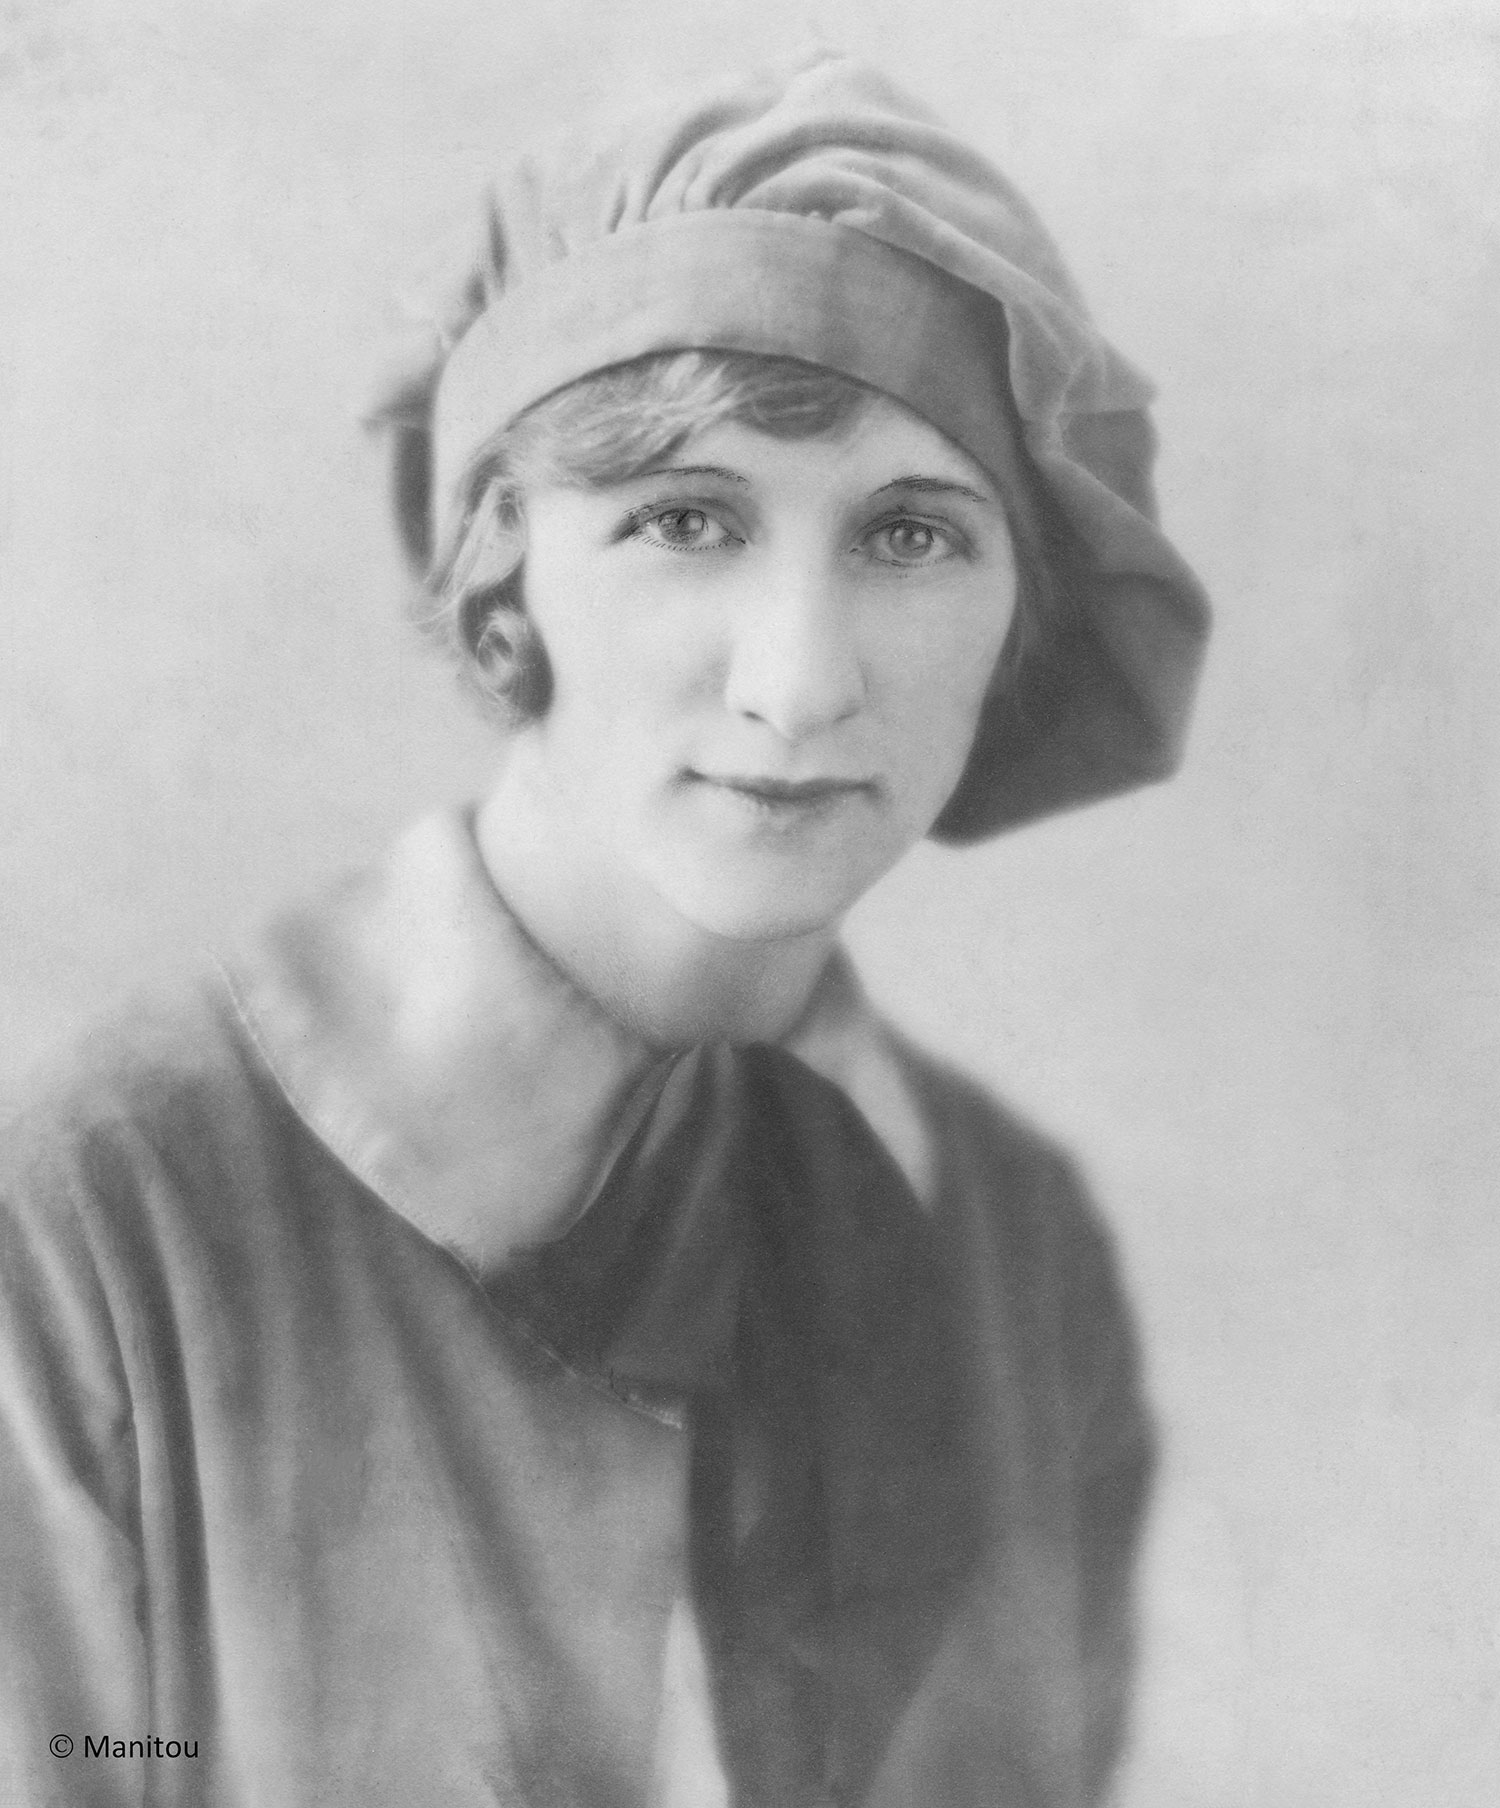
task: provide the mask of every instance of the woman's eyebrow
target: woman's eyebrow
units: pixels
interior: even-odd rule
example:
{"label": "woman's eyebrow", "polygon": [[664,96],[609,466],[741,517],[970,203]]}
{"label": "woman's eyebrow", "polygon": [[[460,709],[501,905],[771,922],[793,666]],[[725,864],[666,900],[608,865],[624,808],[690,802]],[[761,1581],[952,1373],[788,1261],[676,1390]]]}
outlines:
{"label": "woman's eyebrow", "polygon": [[967,483],[958,483],[954,477],[925,477],[913,475],[908,477],[893,477],[890,483],[883,483],[878,490],[871,490],[871,495],[886,495],[893,490],[915,490],[920,495],[965,495],[977,503],[982,503],[990,509],[997,505],[998,498],[977,489]]}
{"label": "woman's eyebrow", "polygon": [[871,494],[878,496],[894,491],[906,491],[930,494],[947,494],[962,495],[989,506],[995,506],[998,499],[993,495],[977,490],[972,486],[953,480],[914,474],[900,477],[882,486]]}
{"label": "woman's eyebrow", "polygon": [[653,467],[635,474],[638,481],[662,477],[709,476],[742,485],[749,485],[749,478],[729,468],[712,465],[686,465],[684,466]]}

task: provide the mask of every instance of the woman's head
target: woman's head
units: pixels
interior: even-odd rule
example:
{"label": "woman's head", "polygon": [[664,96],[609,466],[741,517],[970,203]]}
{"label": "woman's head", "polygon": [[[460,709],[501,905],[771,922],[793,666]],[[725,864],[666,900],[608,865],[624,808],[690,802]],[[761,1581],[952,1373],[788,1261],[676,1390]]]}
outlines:
{"label": "woman's head", "polygon": [[962,785],[935,815],[934,833],[959,841],[1163,774],[1173,764],[1206,622],[1202,593],[1153,525],[1145,384],[1095,332],[1045,230],[1005,178],[869,69],[824,56],[614,125],[596,123],[516,165],[494,191],[481,254],[442,330],[439,355],[385,414],[397,422],[398,488],[409,545],[430,568],[429,623],[516,721],[544,721],[552,672],[531,578],[533,493],[604,491],[707,434],[745,431],[794,453],[847,440],[870,418],[902,419],[975,467],[1005,510],[1021,583],[1013,633],[982,679],[983,711]]}
{"label": "woman's head", "polygon": [[1031,532],[1030,514],[960,449],[901,405],[845,379],[782,361],[694,353],[652,360],[582,382],[529,412],[477,452],[448,546],[438,549],[428,623],[510,723],[510,763],[524,775],[530,799],[701,928],[738,939],[772,939],[826,928],[932,825],[958,781],[1004,646],[1016,645],[1017,543]]}

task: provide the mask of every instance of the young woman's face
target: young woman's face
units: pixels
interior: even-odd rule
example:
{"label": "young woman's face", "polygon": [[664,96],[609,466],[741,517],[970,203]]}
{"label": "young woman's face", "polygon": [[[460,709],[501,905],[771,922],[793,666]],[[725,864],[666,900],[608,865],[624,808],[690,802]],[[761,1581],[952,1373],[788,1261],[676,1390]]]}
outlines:
{"label": "young woman's face", "polygon": [[731,424],[698,434],[658,469],[607,490],[544,488],[527,492],[524,596],[552,664],[553,696],[546,713],[521,730],[517,752],[572,836],[579,836],[697,926],[724,937],[759,940],[806,934],[830,926],[929,829],[957,783],[974,735],[980,706],[1015,607],[1015,564],[1002,506],[990,479],[942,435],[897,405],[876,399],[842,437],[786,442]]}

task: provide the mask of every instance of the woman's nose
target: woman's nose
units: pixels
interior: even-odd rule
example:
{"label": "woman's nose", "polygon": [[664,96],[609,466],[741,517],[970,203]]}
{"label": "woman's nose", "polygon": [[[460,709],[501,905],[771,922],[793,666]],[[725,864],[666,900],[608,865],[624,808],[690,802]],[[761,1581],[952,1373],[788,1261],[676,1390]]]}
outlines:
{"label": "woman's nose", "polygon": [[753,590],[736,614],[726,684],[725,702],[733,712],[761,721],[789,742],[802,742],[857,713],[865,700],[865,679],[846,602],[830,575],[804,570],[783,571]]}

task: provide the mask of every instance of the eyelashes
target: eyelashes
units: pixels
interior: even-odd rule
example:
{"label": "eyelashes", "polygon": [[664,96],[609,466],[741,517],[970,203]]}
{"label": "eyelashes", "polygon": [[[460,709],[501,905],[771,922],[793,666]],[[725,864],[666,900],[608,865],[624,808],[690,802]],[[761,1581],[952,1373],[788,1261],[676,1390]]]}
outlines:
{"label": "eyelashes", "polygon": [[[907,569],[919,569],[942,563],[954,556],[969,557],[970,549],[967,539],[947,524],[916,516],[896,515],[876,524],[866,531],[859,543],[879,562]],[[883,545],[883,552],[873,549]]]}
{"label": "eyelashes", "polygon": [[679,552],[697,552],[713,550],[744,543],[742,537],[735,534],[708,508],[686,503],[651,505],[630,511],[622,538],[632,538],[664,550]]}
{"label": "eyelashes", "polygon": [[[969,539],[949,521],[903,512],[892,512],[863,528],[849,550],[860,553],[879,564],[902,570],[926,569],[956,557],[972,557]],[[628,512],[616,537],[674,553],[724,552],[745,544],[747,537],[727,524],[712,504],[675,501],[643,505]]]}

